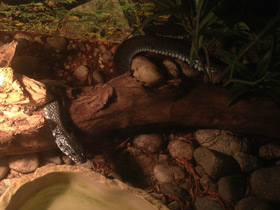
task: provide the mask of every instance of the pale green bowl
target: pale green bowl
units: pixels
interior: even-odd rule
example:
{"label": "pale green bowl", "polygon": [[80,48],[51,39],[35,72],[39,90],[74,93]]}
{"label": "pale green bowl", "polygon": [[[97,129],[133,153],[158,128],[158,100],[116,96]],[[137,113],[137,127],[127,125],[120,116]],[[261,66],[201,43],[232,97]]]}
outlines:
{"label": "pale green bowl", "polygon": [[117,180],[108,179],[103,176],[83,167],[63,165],[61,166],[47,166],[37,169],[35,173],[31,175],[27,175],[22,177],[13,183],[0,198],[0,209],[7,210],[61,210],[65,209],[70,210],[157,210],[168,210],[168,208],[159,201],[154,199],[148,194],[145,191],[131,187]]}

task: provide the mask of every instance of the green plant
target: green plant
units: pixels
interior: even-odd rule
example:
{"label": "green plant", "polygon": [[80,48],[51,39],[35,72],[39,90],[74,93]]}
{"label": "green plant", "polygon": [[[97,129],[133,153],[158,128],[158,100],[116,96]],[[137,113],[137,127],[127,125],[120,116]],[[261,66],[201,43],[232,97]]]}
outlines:
{"label": "green plant", "polygon": [[[231,89],[232,94],[228,102],[229,106],[242,97],[254,95],[263,96],[270,96],[280,107],[280,65],[279,61],[280,53],[280,31],[276,24],[280,22],[280,15],[276,12],[272,18],[263,17],[254,19],[254,14],[250,16],[250,8],[252,1],[248,0],[242,2],[236,13],[231,11],[237,2],[226,0],[163,0],[149,0],[157,6],[158,10],[152,15],[146,18],[143,22],[143,27],[161,17],[169,17],[174,16],[185,29],[187,35],[191,40],[190,61],[193,66],[195,59],[205,64],[205,72],[210,82],[212,82],[211,61],[209,54],[217,55],[220,60],[227,65],[220,77],[218,81]],[[258,60],[250,59],[252,52]],[[245,64],[244,60],[255,60],[248,63],[250,64]],[[232,43],[230,47],[225,44],[228,42]],[[248,14],[242,16],[238,14]]]}

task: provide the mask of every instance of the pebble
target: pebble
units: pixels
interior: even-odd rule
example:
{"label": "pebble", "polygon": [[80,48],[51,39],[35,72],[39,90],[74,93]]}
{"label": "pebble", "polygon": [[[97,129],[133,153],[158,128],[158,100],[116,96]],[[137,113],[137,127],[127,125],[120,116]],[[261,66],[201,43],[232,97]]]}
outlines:
{"label": "pebble", "polygon": [[47,39],[47,43],[50,47],[61,50],[65,50],[67,47],[67,40],[65,38],[61,37],[48,37]]}
{"label": "pebble", "polygon": [[44,43],[40,37],[39,36],[35,36],[37,37],[34,37],[34,41],[38,42],[40,44],[44,44]]}
{"label": "pebble", "polygon": [[181,210],[180,205],[179,206],[178,202],[174,201],[168,204],[168,208],[171,210]]}
{"label": "pebble", "polygon": [[205,175],[201,177],[199,181],[200,181],[200,183],[203,188],[203,189],[212,191],[213,192],[217,192],[217,184],[207,175]]}
{"label": "pebble", "polygon": [[0,180],[4,178],[7,174],[9,171],[8,160],[6,156],[4,157],[0,157]]}
{"label": "pebble", "polygon": [[64,163],[68,165],[73,165],[74,163],[74,161],[69,157],[65,155],[61,155],[63,156],[61,157]]}
{"label": "pebble", "polygon": [[159,151],[162,143],[162,139],[161,135],[153,134],[143,134],[135,137],[133,142],[133,146],[142,151],[146,153],[154,153]]}
{"label": "pebble", "polygon": [[274,167],[266,168],[262,168],[255,171],[251,174],[250,181],[250,185],[252,193],[256,195],[258,197],[273,203],[280,205],[280,166],[272,166]]}
{"label": "pebble", "polygon": [[191,160],[193,157],[194,146],[192,144],[179,140],[174,140],[169,143],[168,148],[170,155],[174,158],[180,160]]}
{"label": "pebble", "polygon": [[259,150],[259,156],[262,158],[269,160],[280,158],[280,143],[278,142],[274,142],[267,144],[260,147]]}
{"label": "pebble", "polygon": [[225,176],[233,174],[240,170],[240,169],[237,162],[232,158],[231,157],[215,151],[207,150],[209,149],[202,147],[198,147],[194,152],[194,157],[198,165],[202,166],[206,173],[211,177],[215,179],[217,179],[223,176]]}
{"label": "pebble", "polygon": [[107,50],[103,53],[102,58],[104,62],[108,62],[112,59],[112,55],[111,51]]}
{"label": "pebble", "polygon": [[105,81],[103,77],[100,73],[99,71],[95,71],[92,73],[92,77],[94,81],[96,84],[102,83],[106,82]]}
{"label": "pebble", "polygon": [[129,159],[126,158],[125,162],[129,162],[130,158],[131,159],[134,161],[130,161],[131,167],[129,168],[135,168],[138,170],[140,169],[142,174],[144,175],[148,175],[150,176],[156,163],[155,158],[156,160],[156,155],[151,155],[147,156],[147,155],[140,152],[141,151],[133,147],[130,147],[126,149],[130,157],[129,158]]}
{"label": "pebble", "polygon": [[164,80],[164,78],[163,74],[159,73],[159,72],[156,65],[149,60],[148,58],[142,56],[138,56],[134,58],[132,62],[131,69],[133,73],[133,75],[138,81],[142,82],[147,86],[153,86],[158,84]]}
{"label": "pebble", "polygon": [[14,37],[14,39],[18,41],[22,39],[24,39],[28,41],[31,41],[32,43],[33,39],[29,34],[21,33],[16,33]]}
{"label": "pebble", "polygon": [[186,77],[191,78],[198,78],[199,74],[198,71],[195,70],[189,66],[189,65],[182,61],[178,59],[175,59],[176,62],[181,66],[182,70],[182,72]]}
{"label": "pebble", "polygon": [[81,65],[75,69],[73,73],[76,78],[80,81],[83,82],[87,80],[88,76],[89,70],[86,66],[82,65]]}
{"label": "pebble", "polygon": [[196,200],[195,203],[196,210],[223,210],[223,208],[217,201],[207,198],[200,198]]}
{"label": "pebble", "polygon": [[167,182],[171,182],[174,180],[179,180],[184,178],[185,176],[184,170],[177,166],[163,165],[156,165],[153,170],[154,175],[156,179],[160,182],[164,183]]}
{"label": "pebble", "polygon": [[144,175],[150,175],[153,168],[155,164],[155,161],[150,157],[144,154],[140,154],[139,156],[134,157],[134,159],[136,163],[141,169]]}
{"label": "pebble", "polygon": [[164,163],[168,161],[168,155],[164,154],[159,154],[158,157],[158,162],[160,163]]}
{"label": "pebble", "polygon": [[238,163],[240,167],[242,172],[245,173],[249,173],[261,167],[262,164],[261,164],[260,160],[256,157],[252,155],[241,152],[237,152],[239,153],[235,153],[233,157]]}
{"label": "pebble", "polygon": [[83,52],[87,51],[87,50],[86,46],[83,41],[79,41],[77,47],[78,45],[78,49]]}
{"label": "pebble", "polygon": [[196,167],[195,165],[195,170],[196,174],[200,177],[204,176],[206,173],[204,169],[202,169],[204,168],[199,165],[197,165]]}
{"label": "pebble", "polygon": [[42,160],[45,164],[54,163],[56,165],[61,165],[63,163],[61,159],[57,150],[51,150],[49,151],[45,151],[40,153],[40,158],[41,156]]}
{"label": "pebble", "polygon": [[240,200],[240,199],[244,197],[246,190],[247,184],[246,177],[242,175],[232,175],[230,176],[226,176],[221,178],[218,182],[218,191],[221,198],[230,203],[233,204]]}
{"label": "pebble", "polygon": [[241,139],[238,137],[233,135],[232,132],[224,130],[212,129],[203,129],[201,130],[197,130],[194,135],[196,140],[198,141],[200,145],[209,149],[217,151],[227,155],[232,156],[236,153],[239,152],[246,152],[249,150],[248,147],[248,142],[246,138]]}
{"label": "pebble", "polygon": [[30,173],[35,171],[39,166],[39,159],[37,154],[33,153],[34,154],[25,154],[9,156],[9,167],[12,169],[21,173]]}
{"label": "pebble", "polygon": [[235,206],[234,210],[250,210],[248,209],[257,210],[273,210],[273,209],[269,203],[264,200],[261,199],[254,196],[249,196],[247,197],[246,197],[237,202],[237,204]]}
{"label": "pebble", "polygon": [[163,183],[161,184],[160,185],[160,189],[163,194],[175,195],[177,197],[182,199],[182,198],[186,196],[182,196],[185,194],[183,189],[177,186],[170,183]]}
{"label": "pebble", "polygon": [[165,59],[163,62],[164,66],[167,68],[168,72],[169,75],[173,78],[179,78],[180,72],[177,66],[174,62],[169,59]]}
{"label": "pebble", "polygon": [[104,53],[108,50],[107,49],[104,45],[100,45],[99,48],[103,54]]}

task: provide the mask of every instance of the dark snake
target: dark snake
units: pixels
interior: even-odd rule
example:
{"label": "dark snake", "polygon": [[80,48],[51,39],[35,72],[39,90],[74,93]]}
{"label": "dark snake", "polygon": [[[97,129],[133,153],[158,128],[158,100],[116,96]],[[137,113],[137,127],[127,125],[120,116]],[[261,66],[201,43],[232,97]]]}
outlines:
{"label": "dark snake", "polygon": [[[186,62],[190,63],[188,56],[187,44],[183,42],[176,39],[160,37],[138,36],[125,40],[117,49],[114,56],[113,64],[114,70],[119,74],[123,73],[129,70],[133,59],[137,54],[145,52],[150,52],[168,56],[179,59]],[[69,132],[63,121],[63,117],[61,113],[62,105],[56,100],[51,102],[44,106],[45,115],[51,130],[56,143],[60,150],[64,153],[74,161],[80,163],[85,162],[86,158],[81,146],[78,142],[75,136]],[[194,66],[197,70],[202,71],[202,65],[197,62]]]}

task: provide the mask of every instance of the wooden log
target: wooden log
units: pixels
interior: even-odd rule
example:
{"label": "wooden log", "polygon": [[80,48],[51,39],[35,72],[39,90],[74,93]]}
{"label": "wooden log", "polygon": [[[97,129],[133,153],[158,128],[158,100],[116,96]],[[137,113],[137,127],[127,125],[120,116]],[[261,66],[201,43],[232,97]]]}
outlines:
{"label": "wooden log", "polygon": [[227,105],[229,94],[228,90],[220,87],[197,83],[189,81],[183,82],[179,80],[170,81],[166,84],[155,89],[143,87],[141,83],[127,75],[122,75],[105,84],[79,89],[72,89],[71,95],[74,99],[70,108],[70,114],[75,125],[83,132],[95,137],[90,139],[96,146],[102,137],[113,137],[119,134],[133,134],[140,130],[144,131],[148,128],[163,126],[182,126],[188,128],[210,128],[227,129],[241,133],[262,135],[280,138],[280,110],[270,99],[264,98],[260,98],[244,99],[229,107]]}
{"label": "wooden log", "polygon": [[[156,88],[146,88],[134,78],[127,75],[122,75],[104,84],[100,84],[94,87],[72,88],[67,90],[68,96],[71,101],[69,112],[74,125],[81,132],[75,132],[78,136],[79,141],[91,144],[90,150],[94,148],[99,152],[105,147],[109,145],[115,145],[114,140],[119,136],[127,135],[127,136],[161,127],[165,129],[166,127],[205,128],[227,129],[241,133],[262,135],[280,138],[280,110],[272,101],[266,98],[260,98],[244,99],[229,107],[226,106],[229,95],[229,92],[224,88],[188,81],[175,80],[169,81],[165,84]],[[40,120],[37,127],[31,124],[33,129],[25,128],[32,133],[23,131],[17,135],[13,137],[11,141],[2,142],[0,145],[0,156],[12,154],[35,152],[50,149],[56,147],[45,123]],[[44,117],[44,112],[41,110],[34,110],[33,113]],[[0,132],[0,143],[6,136]]]}

